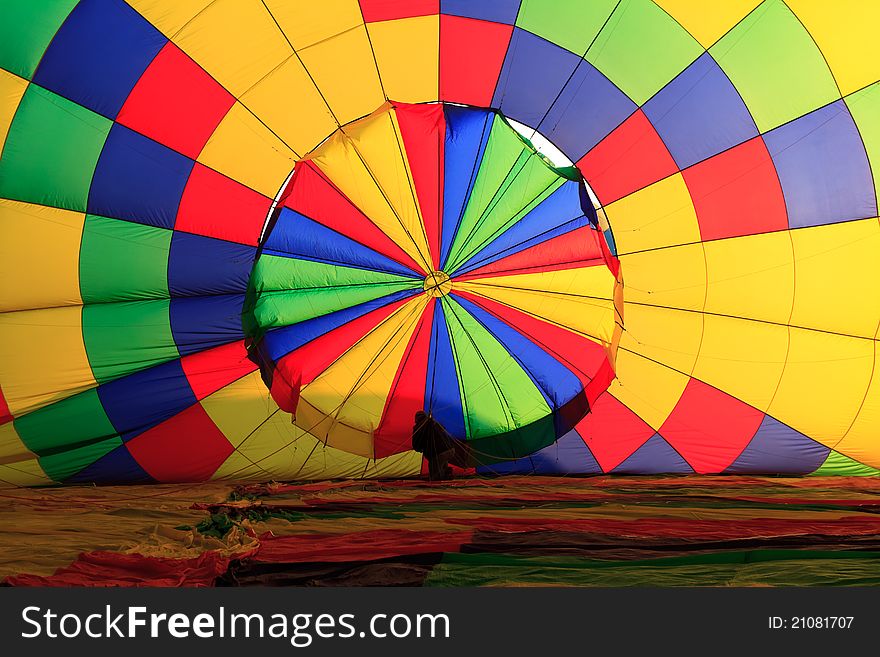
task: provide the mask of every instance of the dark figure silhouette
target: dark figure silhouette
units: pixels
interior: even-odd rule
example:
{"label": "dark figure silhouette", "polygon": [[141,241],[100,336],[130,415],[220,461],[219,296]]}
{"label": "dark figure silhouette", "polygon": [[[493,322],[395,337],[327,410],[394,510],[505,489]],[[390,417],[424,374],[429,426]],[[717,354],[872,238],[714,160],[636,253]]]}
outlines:
{"label": "dark figure silhouette", "polygon": [[449,463],[455,452],[454,440],[448,433],[441,424],[428,415],[423,411],[418,411],[415,415],[412,437],[412,446],[414,450],[423,454],[428,463],[429,469],[429,480],[436,481],[451,478],[451,470]]}

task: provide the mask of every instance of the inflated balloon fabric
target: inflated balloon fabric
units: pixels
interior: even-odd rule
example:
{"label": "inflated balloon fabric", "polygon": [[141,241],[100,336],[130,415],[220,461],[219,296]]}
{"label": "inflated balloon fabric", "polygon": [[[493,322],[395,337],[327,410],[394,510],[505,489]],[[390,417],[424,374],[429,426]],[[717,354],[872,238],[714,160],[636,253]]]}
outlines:
{"label": "inflated balloon fabric", "polygon": [[[479,472],[877,474],[880,466],[880,226],[876,204],[880,163],[880,4],[855,0],[732,0],[718,4],[685,0],[322,0],[7,0],[0,12],[0,480],[9,484],[400,477],[418,474],[423,462],[407,443],[415,410],[427,409],[471,451]],[[562,151],[578,170],[554,168],[512,129],[509,119],[541,134]]]}

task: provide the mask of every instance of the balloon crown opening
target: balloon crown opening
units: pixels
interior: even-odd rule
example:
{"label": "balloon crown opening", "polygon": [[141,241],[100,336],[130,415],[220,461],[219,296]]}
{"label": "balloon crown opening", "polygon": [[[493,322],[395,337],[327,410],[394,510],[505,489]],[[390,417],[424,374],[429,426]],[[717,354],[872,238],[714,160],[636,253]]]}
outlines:
{"label": "balloon crown opening", "polygon": [[423,289],[429,296],[437,298],[445,296],[452,290],[453,285],[449,275],[442,271],[433,271],[424,279]]}

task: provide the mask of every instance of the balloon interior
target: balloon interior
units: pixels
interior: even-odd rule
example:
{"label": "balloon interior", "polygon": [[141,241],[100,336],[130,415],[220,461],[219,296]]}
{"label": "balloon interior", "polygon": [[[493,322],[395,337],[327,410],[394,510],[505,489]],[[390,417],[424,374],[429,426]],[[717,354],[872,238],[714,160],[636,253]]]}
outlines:
{"label": "balloon interior", "polygon": [[[776,0],[709,3],[639,0],[576,2],[496,0],[485,2],[50,0],[13,0],[0,9],[0,481],[13,486],[417,477],[423,458],[411,449],[412,417],[421,410],[442,424],[461,449],[464,474],[878,474],[880,411],[880,227],[876,202],[880,164],[880,5]],[[572,165],[555,166],[528,138],[553,143]]]}

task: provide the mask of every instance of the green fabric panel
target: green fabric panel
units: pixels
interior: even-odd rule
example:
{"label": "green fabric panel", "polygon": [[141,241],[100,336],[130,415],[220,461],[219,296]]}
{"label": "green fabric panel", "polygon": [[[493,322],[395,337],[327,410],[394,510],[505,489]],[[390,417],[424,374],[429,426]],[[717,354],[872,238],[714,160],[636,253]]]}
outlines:
{"label": "green fabric panel", "polygon": [[880,200],[880,81],[845,98],[845,102],[851,113],[865,145],[875,184],[876,196]]}
{"label": "green fabric panel", "polygon": [[743,99],[761,132],[765,132],[835,100],[840,97],[835,82],[821,53],[809,34],[796,17],[781,0],[767,0],[712,47],[709,51],[731,80]]}
{"label": "green fabric panel", "polygon": [[117,433],[109,420],[99,399],[96,389],[91,389],[47,406],[15,419],[14,424],[17,432],[28,449],[41,456],[47,456],[83,443],[88,443],[104,439]]}
{"label": "green fabric panel", "polygon": [[0,197],[80,211],[86,210],[90,184],[98,158],[112,123],[108,120],[59,96],[34,85],[30,85],[24,95],[11,125],[0,163],[4,172],[0,179]]}
{"label": "green fabric panel", "polygon": [[268,255],[262,255],[253,271],[254,283],[258,291],[262,292],[295,289],[355,286],[366,284],[404,283],[413,287],[423,285],[422,280],[390,273],[323,263],[309,260]]}
{"label": "green fabric panel", "polygon": [[305,260],[267,255],[263,255],[255,266],[244,310],[243,326],[247,335],[254,337],[273,327],[290,325],[356,305],[402,290],[422,288],[422,280],[382,272],[332,265]]}
{"label": "green fabric panel", "polygon": [[817,476],[876,476],[880,475],[880,471],[867,465],[861,463],[832,449],[825,461],[812,475]]}
{"label": "green fabric panel", "polygon": [[79,0],[3,0],[2,5],[3,19],[0,23],[0,67],[27,79],[31,78],[43,54],[62,23]]}
{"label": "green fabric panel", "polygon": [[39,458],[39,462],[45,473],[54,480],[61,482],[89,466],[105,455],[123,444],[122,438],[114,437],[56,454]]}
{"label": "green fabric panel", "polygon": [[671,17],[651,0],[623,0],[586,55],[586,59],[602,72],[636,103],[640,106],[704,52],[703,47]]}
{"label": "green fabric panel", "polygon": [[472,440],[524,427],[549,416],[551,412],[542,394],[519,364],[493,335],[449,296],[441,298],[456,365],[468,439]]}
{"label": "green fabric panel", "polygon": [[111,301],[165,298],[169,297],[167,274],[167,268],[172,234],[170,230],[104,217],[88,215],[85,220],[80,256],[80,284],[84,303]]}
{"label": "green fabric panel", "polygon": [[555,171],[547,168],[541,157],[531,157],[519,177],[527,182],[520,187],[515,182],[510,189],[476,226],[470,239],[462,244],[460,255],[446,265],[447,273],[451,275],[454,271],[505,231],[520,220],[567,181],[559,177]]}
{"label": "green fabric panel", "polygon": [[527,163],[532,152],[526,145],[521,137],[502,119],[494,115],[491,129],[469,198],[451,246],[447,260],[447,266],[460,258],[462,248],[491,206]]}
{"label": "green fabric panel", "polygon": [[96,380],[101,383],[180,357],[170,327],[169,300],[150,300],[146,301],[116,302],[87,305],[83,307],[83,335],[88,357]]}
{"label": "green fabric panel", "polygon": [[544,0],[523,0],[517,18],[516,25],[581,56],[583,55],[617,4],[617,0],[559,0],[551,2]]}
{"label": "green fabric panel", "polygon": [[603,561],[560,556],[523,557],[514,555],[483,553],[468,554],[447,553],[425,580],[426,586],[555,585],[612,587],[619,586],[745,586],[752,585],[801,586],[837,584],[858,585],[875,585],[880,583],[880,571],[876,568],[877,552],[808,550],[753,550],[640,560]]}

